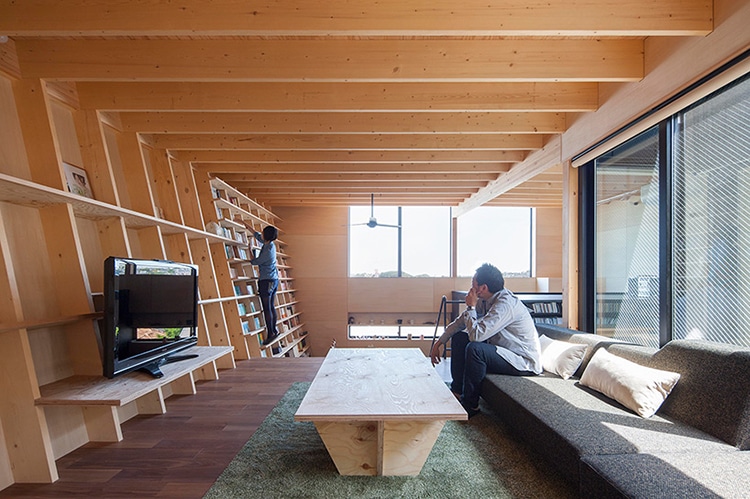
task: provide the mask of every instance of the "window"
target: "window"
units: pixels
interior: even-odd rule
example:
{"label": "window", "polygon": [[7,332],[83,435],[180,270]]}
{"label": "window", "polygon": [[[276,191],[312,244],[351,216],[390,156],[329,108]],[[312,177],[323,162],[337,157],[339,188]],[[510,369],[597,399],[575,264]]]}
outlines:
{"label": "window", "polygon": [[596,182],[596,308],[595,326],[597,333],[640,344],[658,346],[659,338],[659,167],[658,127],[654,127],[595,160]]}
{"label": "window", "polygon": [[366,225],[371,216],[370,207],[350,207],[349,216],[350,221],[349,236],[349,277],[442,277],[450,275],[451,223],[450,207],[375,207],[374,215],[378,223],[399,226],[401,228],[387,227],[370,227]]}
{"label": "window", "polygon": [[480,207],[470,211],[458,219],[458,252],[457,259],[459,276],[473,276],[477,268],[485,262],[491,263],[501,270],[505,277],[532,277],[533,264],[534,208],[498,207]]}
{"label": "window", "polygon": [[[676,114],[598,158],[583,170],[593,177],[596,194],[593,200],[594,225],[593,238],[594,257],[593,274],[581,282],[582,302],[592,298],[596,307],[581,319],[582,324],[593,324],[594,332],[650,346],[659,346],[672,339],[696,339],[750,346],[750,334],[746,326],[750,320],[750,151],[750,75]],[[582,225],[587,223],[587,207],[582,205]]]}
{"label": "window", "polygon": [[674,198],[673,228],[674,254],[672,263],[673,285],[673,338],[692,338],[750,346],[750,331],[747,326],[750,319],[750,79],[746,79],[712,98],[697,104],[675,117],[673,194]]}

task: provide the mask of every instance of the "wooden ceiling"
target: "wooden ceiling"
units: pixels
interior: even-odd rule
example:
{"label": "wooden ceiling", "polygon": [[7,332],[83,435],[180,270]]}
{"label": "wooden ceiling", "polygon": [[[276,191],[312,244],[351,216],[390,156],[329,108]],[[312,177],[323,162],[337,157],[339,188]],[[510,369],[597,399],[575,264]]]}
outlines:
{"label": "wooden ceiling", "polygon": [[1,58],[23,78],[43,78],[60,88],[73,86],[79,107],[96,111],[121,130],[138,134],[143,142],[220,177],[269,206],[369,204],[371,192],[379,205],[449,205],[463,211],[482,204],[510,206],[559,206],[562,202],[561,136],[578,113],[596,112],[600,104],[599,85],[604,82],[629,82],[643,79],[646,37],[707,35],[712,29],[711,0],[450,0],[324,0],[208,1],[0,0],[0,35],[9,36]]}

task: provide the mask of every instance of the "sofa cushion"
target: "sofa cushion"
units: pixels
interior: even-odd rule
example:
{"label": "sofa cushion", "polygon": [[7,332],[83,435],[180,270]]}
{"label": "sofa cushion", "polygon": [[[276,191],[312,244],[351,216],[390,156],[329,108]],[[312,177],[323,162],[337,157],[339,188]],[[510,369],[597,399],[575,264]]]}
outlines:
{"label": "sofa cushion", "polygon": [[565,341],[552,339],[542,334],[539,338],[542,353],[541,358],[543,369],[548,372],[558,375],[564,379],[570,378],[580,366],[583,360],[584,355],[589,347],[584,344],[576,344]]}
{"label": "sofa cushion", "polygon": [[580,378],[588,363],[594,354],[599,348],[608,347],[609,345],[626,343],[619,340],[615,340],[602,336],[589,333],[580,332],[558,326],[547,324],[539,323],[535,325],[539,334],[556,340],[565,341],[574,344],[580,344],[589,346],[584,356],[582,363],[572,376]]}
{"label": "sofa cushion", "polygon": [[581,378],[581,383],[619,402],[635,412],[641,417],[648,418],[655,414],[680,378],[680,373],[656,369],[640,365],[623,358],[614,355],[601,348],[593,357],[589,363]]}
{"label": "sofa cushion", "polygon": [[692,453],[660,453],[594,456],[584,456],[581,465],[580,487],[581,496],[598,499],[616,497],[643,498],[669,497],[732,498],[746,498],[750,485],[750,476],[747,472],[750,467],[750,453],[733,450],[725,452],[696,454]]}
{"label": "sofa cushion", "polygon": [[[682,377],[658,413],[678,420],[712,435],[742,450],[750,450],[750,349],[696,340],[673,340],[652,355],[645,365],[655,368],[679,372]],[[609,345],[606,349],[615,355],[627,357],[633,350],[631,346]]]}

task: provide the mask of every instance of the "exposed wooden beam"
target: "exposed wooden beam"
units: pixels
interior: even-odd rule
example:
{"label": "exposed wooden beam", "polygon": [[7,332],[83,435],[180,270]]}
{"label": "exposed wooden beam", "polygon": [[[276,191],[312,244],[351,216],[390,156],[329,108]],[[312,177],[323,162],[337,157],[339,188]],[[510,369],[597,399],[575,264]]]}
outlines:
{"label": "exposed wooden beam", "polygon": [[374,111],[510,111],[562,112],[593,111],[598,108],[598,85],[591,82],[521,82],[499,83],[392,82],[384,83],[344,82],[184,82],[78,82],[77,87],[81,107],[86,109],[132,111],[307,111],[323,111],[330,110],[363,112]]}
{"label": "exposed wooden beam", "polygon": [[335,184],[297,185],[291,185],[284,188],[273,187],[273,183],[264,183],[248,185],[240,183],[234,187],[245,188],[258,195],[279,194],[297,195],[302,194],[328,194],[337,195],[349,193],[369,193],[376,189],[379,193],[402,194],[442,194],[465,195],[479,189],[484,184],[478,183],[471,185],[454,186],[442,183],[412,182],[401,182],[397,185],[365,184],[349,184],[339,185]]}
{"label": "exposed wooden beam", "polygon": [[510,170],[510,163],[456,163],[426,162],[418,163],[395,162],[391,163],[273,163],[223,164],[193,164],[196,169],[209,171],[213,174],[221,177],[234,173],[258,173],[262,172],[283,173],[314,173],[330,171],[335,171],[372,174],[393,172],[414,173],[469,172],[474,173],[500,173]]}
{"label": "exposed wooden beam", "polygon": [[[209,163],[218,170],[222,168],[219,163],[322,163],[326,164],[343,163],[412,163],[425,162],[478,163],[517,162],[525,159],[528,149],[516,150],[455,150],[445,149],[443,150],[268,150],[187,150],[172,151],[171,154],[182,161],[192,162],[196,167],[203,167],[203,163]],[[538,147],[533,149],[540,149],[543,145],[543,137],[532,136]]]}
{"label": "exposed wooden beam", "polygon": [[484,188],[459,205],[454,212],[455,216],[459,216],[497,197],[548,169],[552,166],[559,169],[561,165],[561,140],[560,136],[555,136],[540,150],[533,153],[523,162],[517,165],[508,172],[501,174]]}
{"label": "exposed wooden beam", "polygon": [[70,80],[132,80],[323,81],[389,81],[502,82],[525,81],[551,82],[558,81],[638,81],[644,76],[643,39],[560,39],[553,42],[541,39],[328,39],[185,39],[181,40],[163,39],[18,39],[16,45],[20,67],[25,77]]}
{"label": "exposed wooden beam", "polygon": [[564,113],[534,112],[451,112],[376,112],[329,112],[321,113],[299,112],[211,112],[170,112],[148,113],[121,113],[121,121],[126,131],[145,133],[349,133],[388,133],[399,134],[446,133],[562,133],[565,129],[566,121]]}
{"label": "exposed wooden beam", "polygon": [[21,1],[1,0],[0,5],[0,32],[10,35],[48,36],[93,35],[150,35],[154,34],[185,35],[322,34],[372,35],[393,34],[539,36],[567,35],[586,36],[624,35],[637,36],[670,35],[705,35],[712,27],[712,3],[699,0],[630,0],[622,1],[550,0],[543,2],[530,2],[526,0],[504,0],[498,3],[479,0],[462,0],[459,9],[453,0],[396,1],[328,0],[324,3],[301,0],[288,0],[281,2],[238,2],[234,0],[182,0],[178,3],[153,0],[134,2],[115,2],[103,0],[25,0]]}
{"label": "exposed wooden beam", "polygon": [[515,150],[529,150],[538,149],[544,135],[453,134],[415,135],[387,135],[379,134],[357,135],[328,134],[324,135],[298,134],[205,134],[199,135],[179,134],[152,135],[150,141],[153,147],[172,150],[187,149],[193,150],[202,149],[333,149],[343,150],[364,149],[382,150],[395,149],[457,149],[474,150],[478,149]]}
{"label": "exposed wooden beam", "polygon": [[280,174],[272,172],[264,173],[222,175],[221,178],[234,186],[235,181],[239,185],[250,182],[255,183],[265,182],[276,183],[277,187],[282,187],[281,182],[344,182],[377,183],[412,181],[429,182],[484,183],[492,181],[497,178],[497,175],[490,173],[459,172],[437,173],[426,175],[418,173],[385,173],[374,175],[368,173],[330,172],[320,172],[312,174]]}

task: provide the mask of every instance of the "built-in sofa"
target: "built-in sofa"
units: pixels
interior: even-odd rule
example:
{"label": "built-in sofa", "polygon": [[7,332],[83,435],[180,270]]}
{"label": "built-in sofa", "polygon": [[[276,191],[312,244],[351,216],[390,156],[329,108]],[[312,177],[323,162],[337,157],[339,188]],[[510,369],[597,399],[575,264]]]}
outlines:
{"label": "built-in sofa", "polygon": [[[482,387],[482,397],[509,427],[549,462],[550,466],[577,487],[581,497],[600,498],[616,497],[647,498],[747,497],[750,492],[750,349],[696,340],[675,340],[658,349],[639,346],[556,326],[538,324],[539,333],[555,340],[588,345],[582,364],[568,380],[549,372],[530,377],[487,375]],[[583,385],[580,379],[595,352],[602,348],[618,357],[652,368],[680,373],[680,378],[655,415],[645,419],[613,400]]]}

